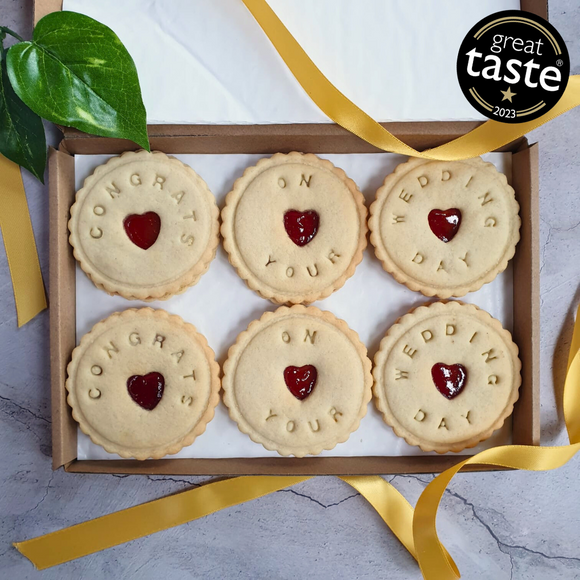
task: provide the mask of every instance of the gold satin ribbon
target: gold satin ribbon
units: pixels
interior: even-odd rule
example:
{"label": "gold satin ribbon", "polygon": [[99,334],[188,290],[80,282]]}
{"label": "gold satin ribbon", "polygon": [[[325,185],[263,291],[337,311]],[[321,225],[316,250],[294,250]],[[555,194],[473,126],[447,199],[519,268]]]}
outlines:
{"label": "gold satin ribbon", "polygon": [[[53,566],[195,520],[210,514],[269,494],[307,480],[311,476],[244,476],[206,484],[201,487],[149,502],[23,542],[14,543],[15,547],[40,570]],[[412,530],[413,508],[395,488],[379,476],[345,476],[340,478],[362,494],[371,504],[409,552],[416,559]]]}
{"label": "gold satin ribbon", "polygon": [[19,166],[0,154],[0,225],[12,282],[17,314],[18,326],[21,327],[47,307],[45,293],[32,226],[21,174]]}
{"label": "gold satin ribbon", "polygon": [[272,477],[248,476],[219,481],[117,512],[27,541],[13,544],[17,549],[34,564],[37,569],[44,569],[120,544],[189,522],[226,508],[261,497],[308,479],[310,477]]}

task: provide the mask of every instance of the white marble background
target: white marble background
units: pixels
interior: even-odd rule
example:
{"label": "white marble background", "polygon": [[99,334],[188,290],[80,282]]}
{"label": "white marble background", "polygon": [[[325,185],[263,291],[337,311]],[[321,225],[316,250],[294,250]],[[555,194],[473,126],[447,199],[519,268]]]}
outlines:
{"label": "white marble background", "polygon": [[[10,579],[156,579],[162,575],[166,580],[197,578],[224,580],[232,578],[271,579],[321,578],[402,580],[422,577],[414,561],[360,496],[336,478],[319,478],[244,505],[40,573],[11,546],[13,541],[26,539],[200,484],[205,478],[196,477],[77,475],[51,471],[48,316],[46,312],[18,331],[5,254],[0,251],[0,495],[0,577]],[[440,535],[467,580],[568,580],[580,578],[580,505],[578,501],[579,459],[556,471],[547,473],[507,473],[459,474],[444,497],[438,521]],[[560,408],[565,365],[572,327],[572,305],[580,301],[580,108],[535,131],[530,138],[541,143],[541,310],[542,444],[563,444],[567,441]],[[550,0],[550,18],[567,42],[572,61],[572,73],[580,74],[580,6],[577,0]],[[26,174],[24,178],[45,280],[48,280],[48,191]],[[30,37],[32,0],[0,0],[0,23]],[[414,503],[432,475],[386,477]]]}

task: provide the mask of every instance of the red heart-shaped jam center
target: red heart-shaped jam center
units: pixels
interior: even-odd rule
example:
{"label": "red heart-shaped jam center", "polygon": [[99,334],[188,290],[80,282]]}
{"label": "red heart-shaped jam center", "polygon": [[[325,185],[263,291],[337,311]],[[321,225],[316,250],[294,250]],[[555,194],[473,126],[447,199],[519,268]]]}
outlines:
{"label": "red heart-shaped jam center", "polygon": [[151,372],[145,375],[133,375],[127,381],[127,389],[132,399],[143,408],[147,410],[152,410],[157,406],[161,399],[163,394],[165,383],[163,375],[157,372]]}
{"label": "red heart-shaped jam center", "polygon": [[317,234],[319,226],[319,214],[313,210],[309,210],[302,212],[295,210],[289,210],[284,215],[284,223],[285,229],[288,235],[293,242],[300,247],[302,247],[309,243]]}
{"label": "red heart-shaped jam center", "polygon": [[157,213],[151,211],[143,214],[132,214],[127,216],[123,223],[126,234],[133,243],[139,247],[145,250],[149,249],[156,241],[160,232],[161,220]]}
{"label": "red heart-shaped jam center", "polygon": [[288,366],[284,371],[284,379],[287,387],[293,396],[299,400],[303,400],[311,394],[315,386],[317,379],[317,370],[315,366],[311,365],[305,365],[300,367],[292,366]]}
{"label": "red heart-shaped jam center", "polygon": [[459,364],[447,365],[443,363],[437,363],[431,368],[432,379],[438,391],[448,399],[452,399],[461,393],[467,382],[467,370],[463,365]]}
{"label": "red heart-shaped jam center", "polygon": [[444,210],[435,209],[430,212],[428,216],[429,225],[433,233],[441,240],[446,243],[452,240],[459,228],[461,223],[461,210],[454,208],[450,209]]}

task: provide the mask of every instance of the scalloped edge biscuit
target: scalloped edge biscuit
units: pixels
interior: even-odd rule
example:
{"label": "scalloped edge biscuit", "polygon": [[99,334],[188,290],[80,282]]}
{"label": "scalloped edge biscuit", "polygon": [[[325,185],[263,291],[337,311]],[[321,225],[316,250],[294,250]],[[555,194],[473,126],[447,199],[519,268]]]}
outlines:
{"label": "scalloped edge biscuit", "polygon": [[478,279],[469,284],[462,286],[436,287],[416,280],[409,274],[405,272],[393,261],[384,245],[380,233],[379,217],[390,192],[403,177],[417,166],[438,161],[416,158],[411,158],[407,161],[398,165],[393,172],[386,177],[382,185],[376,192],[376,200],[370,205],[368,225],[370,232],[370,241],[375,250],[375,255],[381,262],[384,270],[393,276],[399,283],[403,284],[413,291],[417,291],[428,297],[436,297],[442,299],[465,296],[467,293],[479,290],[483,285],[492,281],[507,268],[508,262],[514,257],[517,245],[520,239],[521,218],[519,216],[519,204],[515,198],[515,190],[508,184],[506,175],[498,171],[493,164],[477,157],[475,158],[449,163],[465,163],[473,165],[484,171],[492,171],[495,177],[499,177],[512,203],[515,227],[513,227],[511,242],[495,268],[483,273]]}
{"label": "scalloped edge biscuit", "polygon": [[[137,151],[127,151],[118,156],[113,157],[103,164],[97,167],[84,181],[82,188],[77,191],[74,202],[70,210],[70,218],[68,224],[69,234],[69,242],[73,249],[74,256],[81,268],[96,287],[106,292],[110,295],[118,295],[129,300],[141,300],[147,302],[157,300],[166,300],[175,295],[182,293],[190,287],[196,284],[207,271],[216,254],[219,243],[219,210],[214,196],[205,182],[191,167],[174,157],[159,151],[150,152],[143,150]],[[114,283],[99,271],[91,266],[90,261],[84,260],[79,248],[81,247],[76,230],[76,222],[79,208],[86,191],[104,174],[108,173],[125,164],[141,157],[150,158],[155,156],[185,170],[196,184],[202,194],[206,196],[211,209],[212,224],[208,243],[202,255],[192,268],[176,280],[160,286],[155,289],[134,289],[130,291],[122,289],[119,284]]]}
{"label": "scalloped edge biscuit", "polygon": [[[223,244],[231,264],[250,289],[276,304],[308,304],[318,300],[324,299],[343,286],[348,279],[354,275],[356,268],[363,259],[363,252],[367,245],[367,210],[364,197],[355,182],[341,169],[335,166],[329,161],[310,153],[292,152],[287,154],[277,153],[270,157],[259,160],[257,164],[246,168],[242,176],[235,181],[232,190],[227,194],[224,206],[221,213],[222,224],[221,229]],[[360,220],[359,244],[350,263],[345,269],[342,275],[327,287],[317,292],[292,295],[279,292],[267,288],[246,266],[235,243],[233,230],[235,210],[238,202],[247,187],[255,177],[269,167],[283,164],[304,162],[329,170],[342,180],[351,192],[357,206]]]}
{"label": "scalloped edge biscuit", "polygon": [[[119,312],[114,313],[94,325],[92,329],[82,337],[81,341],[72,353],[71,360],[67,366],[67,378],[65,386],[68,392],[67,401],[72,410],[72,416],[79,425],[82,432],[89,436],[92,442],[103,447],[108,453],[115,453],[126,459],[131,458],[139,460],[158,459],[177,453],[184,447],[191,445],[198,436],[205,432],[207,425],[214,417],[216,408],[219,402],[221,385],[219,364],[215,360],[215,354],[209,345],[206,338],[190,323],[184,321],[180,316],[171,314],[162,309],[145,308],[132,308]],[[210,394],[206,410],[195,427],[180,440],[172,444],[153,448],[141,453],[131,453],[123,447],[101,437],[81,416],[77,411],[75,385],[75,375],[79,361],[85,351],[92,343],[93,338],[113,327],[120,321],[133,317],[157,319],[165,318],[182,329],[195,339],[204,351],[210,367]]]}
{"label": "scalloped edge biscuit", "polygon": [[[391,427],[397,436],[403,439],[410,445],[419,447],[426,452],[434,451],[440,454],[451,452],[459,452],[465,449],[471,448],[490,437],[494,432],[502,427],[506,419],[512,414],[514,406],[519,397],[519,390],[522,381],[521,374],[522,365],[519,356],[519,348],[513,341],[511,333],[502,326],[500,322],[487,312],[472,304],[467,304],[460,301],[440,301],[422,305],[412,309],[396,321],[389,329],[381,341],[379,348],[374,358],[373,375],[373,396],[376,407],[382,415],[384,422]],[[496,420],[489,429],[471,437],[448,445],[441,445],[423,440],[402,427],[393,415],[383,394],[383,367],[393,347],[402,334],[412,327],[420,314],[439,310],[442,312],[450,309],[463,311],[474,315],[498,333],[503,340],[507,350],[511,356],[514,373],[510,398]]]}
{"label": "scalloped edge biscuit", "polygon": [[[231,419],[236,422],[239,430],[247,435],[256,443],[271,451],[276,451],[283,456],[303,457],[307,455],[319,455],[322,451],[333,449],[337,444],[345,442],[358,428],[362,419],[367,414],[368,404],[372,398],[372,364],[368,356],[366,347],[359,338],[358,333],[350,328],[346,322],[328,311],[323,311],[313,306],[295,305],[290,307],[282,306],[273,312],[267,311],[258,319],[251,322],[245,331],[241,332],[234,343],[228,351],[227,359],[223,366],[222,388],[223,392],[223,401],[227,408]],[[239,358],[247,345],[266,323],[276,318],[280,318],[289,313],[298,313],[320,318],[336,327],[348,338],[355,348],[362,362],[365,379],[364,389],[365,393],[360,407],[358,416],[353,423],[350,430],[330,443],[309,448],[297,453],[296,449],[292,449],[279,445],[263,436],[247,424],[237,406],[232,393],[233,388],[232,384]]]}

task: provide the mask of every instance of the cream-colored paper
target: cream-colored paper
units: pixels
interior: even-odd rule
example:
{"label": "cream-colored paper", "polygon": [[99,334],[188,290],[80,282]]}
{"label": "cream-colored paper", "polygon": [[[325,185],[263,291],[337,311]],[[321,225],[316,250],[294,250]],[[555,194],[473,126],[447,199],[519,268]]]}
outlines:
{"label": "cream-colored paper", "polygon": [[[240,0],[64,0],[63,9],[85,13],[108,25],[118,34],[136,62],[150,123],[313,123],[330,121],[312,102],[291,74],[259,26]],[[457,82],[456,63],[459,46],[470,28],[487,15],[501,10],[521,8],[519,0],[267,0],[283,22],[326,76],[350,99],[378,121],[458,120],[483,119],[464,97]]]}
{"label": "cream-colored paper", "polygon": [[[164,302],[141,303],[110,296],[95,287],[77,266],[77,340],[97,322],[117,310],[146,305],[165,309],[194,324],[207,338],[221,365],[225,359],[228,349],[238,334],[266,310],[274,310],[276,306],[251,291],[237,275],[220,245],[217,256],[199,283],[182,294]],[[404,313],[429,300],[398,283],[383,270],[372,249],[367,247],[363,261],[342,289],[314,305],[331,311],[357,331],[373,357],[386,330]],[[205,458],[277,456],[238,431],[236,424],[229,418],[226,408],[220,402],[215,417],[208,425],[207,431],[190,446],[180,451],[175,457]],[[367,415],[347,442],[339,445],[332,451],[322,452],[323,456],[347,456],[414,455],[423,453],[417,448],[409,446],[395,435],[371,404]],[[175,155],[200,174],[216,197],[219,207],[223,206],[225,196],[246,167],[255,163],[262,155],[199,155]],[[379,153],[375,154],[343,154],[321,155],[346,171],[364,193],[369,205],[385,176],[406,158],[395,154]],[[513,275],[510,267],[496,280],[461,300],[476,304],[496,317],[511,331],[513,306]],[[79,156],[75,157],[76,189],[80,188],[85,178],[110,156]],[[78,459],[106,459],[119,457],[107,453],[79,431]],[[511,153],[491,153],[483,157],[511,178]],[[511,422],[507,421],[505,428],[474,451],[511,442]]]}

